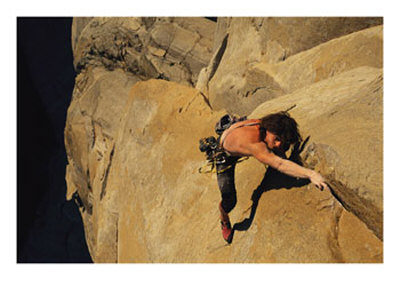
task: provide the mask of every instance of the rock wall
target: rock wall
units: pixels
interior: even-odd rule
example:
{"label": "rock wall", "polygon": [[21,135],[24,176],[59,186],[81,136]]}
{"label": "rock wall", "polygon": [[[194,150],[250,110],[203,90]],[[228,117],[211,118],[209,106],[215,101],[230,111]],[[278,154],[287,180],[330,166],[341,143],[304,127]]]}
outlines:
{"label": "rock wall", "polygon": [[[94,18],[89,20],[76,20],[74,40],[75,66],[79,72],[65,130],[65,140],[68,157],[67,175],[68,199],[77,191],[90,252],[94,262],[383,262],[382,147],[383,143],[382,124],[382,20],[378,18],[219,18],[217,24],[201,18]],[[307,182],[283,175],[251,159],[238,164],[236,172],[238,204],[230,216],[236,228],[232,245],[225,245],[220,232],[218,207],[219,195],[215,174],[199,174],[198,169],[206,163],[203,154],[198,151],[198,139],[213,135],[213,126],[225,111],[256,117],[293,107],[291,114],[298,122],[305,141],[300,151],[288,151],[289,157],[321,172],[329,181],[333,193],[319,191]],[[229,99],[224,81],[235,83],[239,79],[256,91],[245,98]],[[271,47],[287,49],[285,59],[274,59]],[[122,56],[111,55],[115,45],[121,45],[122,53],[136,53]],[[253,34],[249,29],[250,25],[255,28]],[[133,46],[141,44],[140,51]],[[163,61],[157,66],[157,58]]]}
{"label": "rock wall", "polygon": [[[197,88],[209,97],[212,107],[216,110],[225,109],[229,112],[240,114],[249,114],[261,103],[288,93],[294,90],[341,72],[359,66],[367,66],[382,67],[382,29],[359,32],[363,29],[382,24],[382,18],[229,18],[221,20],[222,25],[217,28],[215,46],[220,52],[201,73]],[[346,35],[358,31],[356,35]],[[336,39],[343,37],[340,41]]]}
{"label": "rock wall", "polygon": [[197,76],[201,68],[207,65],[212,54],[213,39],[215,23],[203,18],[149,18],[74,18],[73,35],[74,66],[78,70],[84,69],[88,66],[101,66],[108,70],[119,68],[131,73],[138,75],[143,79],[155,78],[164,79],[191,85],[197,81]]}

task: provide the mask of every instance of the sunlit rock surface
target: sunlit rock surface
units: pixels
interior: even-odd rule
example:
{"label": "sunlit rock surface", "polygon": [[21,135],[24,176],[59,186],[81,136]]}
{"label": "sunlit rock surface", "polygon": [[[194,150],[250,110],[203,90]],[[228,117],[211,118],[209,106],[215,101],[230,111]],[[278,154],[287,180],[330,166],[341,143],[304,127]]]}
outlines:
{"label": "sunlit rock surface", "polygon": [[[383,262],[382,110],[383,106],[382,31],[381,18],[342,19],[308,18],[262,18],[218,19],[217,24],[202,18],[94,18],[81,23],[79,38],[75,38],[75,64],[79,71],[65,129],[65,139],[68,158],[67,174],[68,198],[78,192],[89,249],[94,262],[265,262]],[[226,245],[221,236],[218,207],[220,197],[215,174],[199,174],[198,169],[206,163],[204,156],[198,149],[198,139],[214,134],[214,124],[226,111],[258,117],[293,107],[289,112],[298,122],[305,142],[297,159],[320,172],[327,178],[332,190],[320,192],[308,182],[285,176],[251,158],[237,165],[236,182],[239,202],[230,215],[236,231],[231,245]],[[128,59],[111,59],[109,53],[90,49],[96,45],[107,45],[111,33],[123,45],[129,45],[137,34],[143,48],[130,58],[138,62],[136,70]],[[234,82],[240,78],[247,85],[254,83],[253,103],[231,99],[224,92],[229,86],[217,90],[217,78],[220,83],[230,78]],[[264,42],[277,35],[280,47],[286,49],[286,59],[273,59],[270,43],[242,43],[234,50],[227,51],[243,38],[246,23],[252,25]],[[168,77],[160,77],[154,62],[151,68],[138,58],[153,58],[157,56],[165,61],[170,55],[179,62],[163,71]],[[264,85],[271,93],[260,102],[258,85]],[[319,31],[305,40],[301,33],[319,27]],[[99,35],[93,40],[88,32],[94,28]],[[97,32],[100,23],[107,34]],[[128,53],[134,46],[123,46]],[[287,155],[294,159],[294,153],[290,150]],[[171,26],[174,34],[168,39]],[[220,33],[229,30],[229,37]],[[225,43],[223,52],[218,45]],[[241,58],[239,63],[231,57]]]}

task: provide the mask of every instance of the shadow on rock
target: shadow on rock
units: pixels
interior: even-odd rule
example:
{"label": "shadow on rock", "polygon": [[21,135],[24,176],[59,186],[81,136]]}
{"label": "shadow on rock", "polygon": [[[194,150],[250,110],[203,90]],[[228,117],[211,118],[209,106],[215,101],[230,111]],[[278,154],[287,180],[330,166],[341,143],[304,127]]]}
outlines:
{"label": "shadow on rock", "polygon": [[[253,203],[251,207],[251,211],[249,217],[241,221],[242,222],[235,223],[233,227],[234,231],[247,231],[250,227],[254,219],[258,205],[260,199],[262,194],[267,191],[275,189],[290,189],[294,187],[301,187],[310,183],[309,179],[298,179],[284,174],[280,172],[275,169],[268,167],[265,174],[263,179],[257,188],[253,192],[251,199]],[[310,137],[307,137],[304,142],[300,145],[299,143],[295,145],[291,154],[288,159],[300,165],[303,165],[300,157],[300,153],[304,150],[305,146],[309,140]],[[287,157],[283,154],[279,155],[284,158]]]}

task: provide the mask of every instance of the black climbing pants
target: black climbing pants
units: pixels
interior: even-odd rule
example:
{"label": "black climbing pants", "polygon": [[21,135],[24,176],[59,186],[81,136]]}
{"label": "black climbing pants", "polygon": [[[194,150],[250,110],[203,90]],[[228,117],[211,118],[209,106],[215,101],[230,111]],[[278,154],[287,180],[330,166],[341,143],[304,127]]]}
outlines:
{"label": "black climbing pants", "polygon": [[221,205],[225,212],[228,213],[234,208],[237,202],[236,192],[234,178],[235,168],[237,161],[240,157],[234,157],[226,156],[224,163],[216,165],[217,171],[217,178],[218,184],[221,194],[222,201]]}

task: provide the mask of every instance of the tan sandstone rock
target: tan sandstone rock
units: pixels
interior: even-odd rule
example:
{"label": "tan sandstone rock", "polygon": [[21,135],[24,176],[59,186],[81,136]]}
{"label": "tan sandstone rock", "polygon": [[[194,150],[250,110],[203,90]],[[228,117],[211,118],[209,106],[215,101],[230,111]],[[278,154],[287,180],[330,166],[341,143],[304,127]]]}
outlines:
{"label": "tan sandstone rock", "polygon": [[75,55],[76,49],[76,45],[79,40],[80,36],[80,35],[82,31],[90,21],[93,17],[74,17],[73,20],[71,28],[71,42],[73,54]]}
{"label": "tan sandstone rock", "polygon": [[269,112],[273,112],[296,106],[290,113],[296,119],[312,142],[305,151],[304,158],[307,165],[318,170],[327,177],[334,190],[343,201],[345,206],[357,215],[379,238],[383,239],[383,148],[383,93],[382,88],[383,82],[382,69],[367,67],[360,67],[298,90],[293,93],[263,104],[254,111],[251,116],[261,116]]}
{"label": "tan sandstone rock", "polygon": [[361,66],[382,67],[382,28],[377,29],[363,33],[351,35],[343,39],[336,38],[376,25],[382,24],[382,18],[232,18],[230,19],[219,19],[220,24],[217,28],[215,49],[213,58],[207,68],[202,70],[199,81],[196,87],[208,97],[212,106],[216,110],[223,108],[231,112],[243,115],[248,114],[262,103],[270,99],[284,95],[298,88],[349,69]]}
{"label": "tan sandstone rock", "polygon": [[[221,18],[216,25],[198,18],[94,18],[81,23],[76,29],[75,63],[79,71],[66,123],[65,138],[68,160],[66,175],[68,199],[77,191],[82,201],[81,212],[90,253],[94,262],[222,262],[251,263],[318,262],[383,262],[382,96],[382,26],[354,32],[381,23],[381,18]],[[226,245],[221,236],[218,207],[220,197],[215,174],[199,174],[198,169],[206,163],[204,156],[198,149],[198,139],[215,134],[212,126],[226,111],[216,109],[215,102],[209,105],[205,88],[209,89],[210,103],[213,99],[211,90],[224,81],[238,83],[256,90],[252,98],[262,91],[258,84],[269,84],[270,99],[260,104],[256,101],[243,107],[253,118],[294,106],[289,113],[298,121],[303,138],[309,137],[300,156],[305,165],[321,172],[328,180],[333,190],[320,192],[306,181],[285,176],[251,158],[237,165],[236,182],[239,203],[229,216],[236,229],[232,245]],[[230,100],[219,108],[232,111],[234,103]],[[198,76],[197,89],[188,87],[196,82],[197,71],[206,66]],[[163,74],[170,80],[146,79]],[[215,32],[214,46],[210,37]]]}
{"label": "tan sandstone rock", "polygon": [[[353,224],[347,222],[339,225],[344,208],[327,192],[321,192],[306,183],[277,175],[271,175],[272,169],[267,172],[261,164],[252,159],[238,165],[237,181],[239,204],[232,214],[232,221],[238,224],[233,244],[226,247],[220,233],[217,205],[220,199],[215,177],[199,174],[197,170],[204,162],[203,156],[197,149],[199,138],[210,134],[210,126],[220,114],[213,114],[201,95],[195,90],[162,80],[136,83],[133,88],[121,115],[120,128],[109,141],[113,141],[113,154],[110,160],[98,166],[108,166],[92,171],[96,165],[88,166],[90,174],[96,174],[93,179],[103,179],[103,183],[87,180],[92,188],[91,194],[93,210],[83,212],[85,224],[91,226],[87,232],[91,253],[95,262],[347,262],[380,261],[382,257],[381,242],[358,218],[354,219],[361,237],[365,237],[365,245],[353,247],[363,249],[356,256],[343,250],[340,243],[351,244],[347,237],[341,237]],[[74,147],[88,149],[84,143],[75,140]],[[254,219],[248,208],[253,206]],[[106,179],[99,175],[104,175],[104,170],[108,171]],[[86,168],[75,166],[76,170]],[[85,195],[78,189],[80,195]]]}
{"label": "tan sandstone rock", "polygon": [[[104,186],[107,181],[109,164],[114,152],[115,136],[118,130],[122,112],[127,100],[130,87],[139,79],[125,73],[121,70],[110,72],[99,67],[79,75],[76,81],[74,92],[74,98],[68,110],[68,119],[65,130],[65,140],[68,162],[66,175],[67,183],[67,199],[71,199],[73,192],[78,191],[84,206],[85,213],[91,214],[99,208],[93,204],[104,197]],[[88,219],[86,214],[83,214],[83,220],[85,224],[88,244],[90,251],[97,240],[98,222]],[[104,213],[108,219],[112,216]]]}
{"label": "tan sandstone rock", "polygon": [[207,65],[212,53],[213,40],[215,23],[204,18],[156,18],[152,17],[134,18],[110,18],[96,17],[89,19],[74,18],[72,39],[73,43],[75,68],[79,71],[89,66],[102,66],[109,70],[120,68],[140,76],[144,79],[155,78],[162,78],[190,85],[194,85],[201,69]]}

